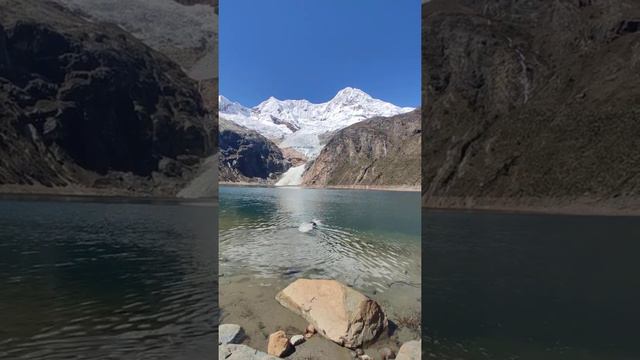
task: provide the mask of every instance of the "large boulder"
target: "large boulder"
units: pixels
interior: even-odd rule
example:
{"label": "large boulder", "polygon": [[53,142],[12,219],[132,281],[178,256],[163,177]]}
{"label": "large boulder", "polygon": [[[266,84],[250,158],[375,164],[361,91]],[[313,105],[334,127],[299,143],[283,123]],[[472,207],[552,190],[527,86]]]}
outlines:
{"label": "large boulder", "polygon": [[313,325],[318,332],[327,338],[347,348],[357,348],[374,339],[388,326],[387,318],[379,304],[361,293],[334,280],[320,280],[298,279],[276,295],[276,300],[285,307],[300,315]]}
{"label": "large boulder", "polygon": [[395,359],[398,360],[421,360],[421,340],[412,340],[414,341],[409,341],[403,344],[400,349]]}

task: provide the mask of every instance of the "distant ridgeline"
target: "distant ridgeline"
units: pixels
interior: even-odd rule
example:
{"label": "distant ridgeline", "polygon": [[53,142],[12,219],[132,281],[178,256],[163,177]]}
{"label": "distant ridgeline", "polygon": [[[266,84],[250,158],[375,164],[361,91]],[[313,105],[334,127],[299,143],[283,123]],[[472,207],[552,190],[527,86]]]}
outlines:
{"label": "distant ridgeline", "polygon": [[637,142],[640,135],[640,73],[637,68],[640,63],[640,2],[621,0],[602,2],[586,0],[574,1],[523,1],[432,0],[423,5],[423,165],[423,205],[433,207],[509,207],[580,206],[640,209],[640,147]]}

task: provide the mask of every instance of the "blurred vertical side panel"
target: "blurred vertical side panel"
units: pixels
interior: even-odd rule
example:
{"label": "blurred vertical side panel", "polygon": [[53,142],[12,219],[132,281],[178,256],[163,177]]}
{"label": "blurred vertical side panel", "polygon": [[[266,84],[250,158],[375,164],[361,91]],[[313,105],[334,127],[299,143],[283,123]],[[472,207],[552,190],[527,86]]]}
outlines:
{"label": "blurred vertical side panel", "polygon": [[640,112],[637,104],[640,97],[640,3],[623,0],[600,1],[432,0],[423,3],[423,259],[424,323],[426,352],[437,359],[631,359],[639,357],[635,328],[640,316],[640,268],[636,257],[640,232]]}
{"label": "blurred vertical side panel", "polygon": [[217,280],[217,85],[217,1],[179,0],[1,0],[0,5],[0,311],[3,325],[0,331],[0,359],[208,359],[216,357],[218,305]]}

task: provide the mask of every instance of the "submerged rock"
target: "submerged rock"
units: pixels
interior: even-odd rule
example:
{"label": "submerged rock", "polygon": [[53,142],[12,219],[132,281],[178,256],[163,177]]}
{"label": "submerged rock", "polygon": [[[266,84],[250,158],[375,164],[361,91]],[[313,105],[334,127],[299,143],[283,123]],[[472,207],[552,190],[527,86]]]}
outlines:
{"label": "submerged rock", "polygon": [[409,341],[404,343],[401,347],[395,359],[398,360],[417,360],[421,359],[421,340],[415,340]]}
{"label": "submerged rock", "polygon": [[287,337],[285,332],[281,330],[278,331],[270,335],[268,341],[268,354],[273,356],[282,357],[287,354],[292,350],[291,345]]}
{"label": "submerged rock", "polygon": [[219,345],[234,344],[238,344],[243,340],[245,336],[242,327],[236,324],[223,324],[218,327],[219,333]]}
{"label": "submerged rock", "polygon": [[320,280],[298,279],[276,295],[276,300],[282,305],[300,315],[312,324],[319,333],[338,344],[350,348],[357,348],[377,337],[388,324],[387,317],[378,303],[355,290],[346,286],[335,280]]}

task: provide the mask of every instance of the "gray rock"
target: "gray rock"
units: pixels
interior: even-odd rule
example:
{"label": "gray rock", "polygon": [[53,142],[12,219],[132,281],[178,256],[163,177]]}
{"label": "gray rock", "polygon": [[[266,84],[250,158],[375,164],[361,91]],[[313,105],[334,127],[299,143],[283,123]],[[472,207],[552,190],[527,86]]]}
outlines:
{"label": "gray rock", "polygon": [[272,356],[258,350],[252,348],[246,345],[238,344],[228,344],[219,346],[219,360],[278,360],[279,358]]}
{"label": "gray rock", "polygon": [[395,359],[398,360],[421,360],[421,340],[414,340],[410,341],[404,343],[401,347]]}
{"label": "gray rock", "polygon": [[234,324],[223,324],[219,326],[219,345],[236,344],[240,343],[245,337],[244,331],[241,326]]}

